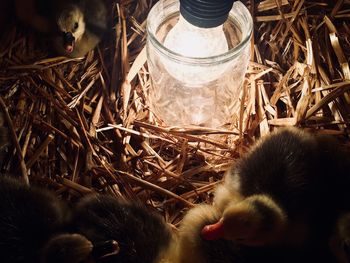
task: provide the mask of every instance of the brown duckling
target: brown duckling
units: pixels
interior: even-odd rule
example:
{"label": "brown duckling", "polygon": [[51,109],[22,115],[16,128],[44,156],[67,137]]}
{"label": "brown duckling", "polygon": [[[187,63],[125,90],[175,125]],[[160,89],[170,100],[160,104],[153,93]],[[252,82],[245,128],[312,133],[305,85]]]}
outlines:
{"label": "brown duckling", "polygon": [[119,246],[118,242],[114,240],[110,240],[96,244],[94,244],[84,236],[79,234],[73,233],[64,233],[62,234],[58,234],[52,237],[47,243],[44,248],[42,252],[41,261],[43,263],[59,263],[63,262],[68,263],[89,263],[104,262],[104,259],[115,255],[119,253]]}
{"label": "brown duckling", "polygon": [[339,164],[334,156],[338,149],[333,140],[326,137],[312,135],[295,128],[288,128],[275,132],[261,140],[225,174],[224,183],[216,190],[214,203],[222,212],[222,216],[216,223],[203,227],[202,235],[205,239],[214,240],[221,238],[232,240],[237,243],[252,246],[272,246],[277,245],[296,246],[325,247],[335,220],[339,202],[337,192],[337,173]]}
{"label": "brown duckling", "polygon": [[33,28],[37,31],[46,34],[51,40],[51,45],[57,54],[69,57],[79,57],[83,56],[88,52],[96,47],[106,30],[107,26],[107,14],[106,7],[103,1],[97,0],[56,0],[52,1],[38,0],[16,0],[16,12],[19,19],[25,24]]}
{"label": "brown duckling", "polygon": [[21,181],[13,178],[1,176],[0,181],[0,246],[1,262],[8,263],[35,263],[40,262],[40,255],[42,249],[49,238],[59,232],[66,222],[67,216],[67,212],[66,208],[51,192],[35,187],[30,187]]}
{"label": "brown duckling", "polygon": [[[156,213],[151,211],[141,204],[118,199],[107,195],[89,195],[81,200],[74,209],[72,217],[72,233],[78,234],[85,238],[80,238],[79,245],[84,251],[85,262],[102,262],[107,263],[111,262],[126,263],[151,263],[161,261],[164,253],[169,246],[171,235],[170,229],[162,218]],[[61,259],[68,258],[72,255],[71,251],[67,250],[67,256],[62,255],[62,250],[56,249],[62,247],[70,247],[63,243],[72,241],[68,241],[74,237],[62,238],[57,242],[52,242],[53,250],[49,245],[48,249],[52,255],[58,254],[54,251],[60,251],[61,255]],[[90,254],[92,257],[85,257]]]}
{"label": "brown duckling", "polygon": [[74,263],[80,262],[83,263],[94,262],[91,257],[93,249],[93,244],[85,237],[78,234],[66,233],[56,235],[49,239],[44,248],[41,257],[41,262],[44,263],[48,262],[53,263],[57,262]]}

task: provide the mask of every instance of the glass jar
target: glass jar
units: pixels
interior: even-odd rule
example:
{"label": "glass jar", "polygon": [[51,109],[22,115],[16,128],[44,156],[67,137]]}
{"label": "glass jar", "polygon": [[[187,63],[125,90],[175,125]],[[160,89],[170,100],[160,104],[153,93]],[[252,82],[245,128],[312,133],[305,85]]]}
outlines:
{"label": "glass jar", "polygon": [[194,125],[215,128],[230,122],[238,102],[241,88],[248,65],[250,56],[250,42],[253,25],[251,16],[247,8],[239,0],[234,3],[227,20],[223,25],[223,29],[228,47],[228,51],[219,55],[199,58],[182,56],[164,46],[164,41],[167,35],[179,19],[179,0],[160,0],[151,10],[147,19],[147,60],[152,83],[149,93],[149,99],[151,110],[169,126],[182,126]]}

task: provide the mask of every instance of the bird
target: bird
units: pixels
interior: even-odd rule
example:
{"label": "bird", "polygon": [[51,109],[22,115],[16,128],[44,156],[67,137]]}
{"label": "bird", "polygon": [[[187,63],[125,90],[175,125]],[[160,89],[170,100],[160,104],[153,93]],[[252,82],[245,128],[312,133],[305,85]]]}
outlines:
{"label": "bird", "polygon": [[113,240],[109,240],[100,243],[94,244],[83,235],[75,233],[68,232],[66,233],[60,233],[53,236],[48,240],[41,253],[41,263],[59,263],[63,262],[68,263],[85,263],[104,262],[103,260],[111,256],[119,253],[119,245],[117,241]]}
{"label": "bird", "polygon": [[71,229],[73,233],[83,236],[95,247],[101,247],[100,244],[113,243],[118,244],[118,246],[107,246],[107,249],[100,249],[100,252],[94,252],[101,255],[95,258],[96,262],[103,262],[107,263],[111,262],[146,263],[150,263],[161,262],[169,246],[172,235],[170,228],[159,214],[149,209],[139,202],[113,197],[109,195],[99,194],[91,194],[81,199],[74,208],[72,214],[72,224]]}
{"label": "bird", "polygon": [[16,0],[15,3],[17,17],[24,24],[45,35],[49,40],[50,45],[56,54],[68,57],[82,57],[97,46],[107,29],[107,10],[103,1],[97,0],[55,0],[51,1],[39,0]]}
{"label": "bird", "polygon": [[216,207],[208,204],[203,204],[195,206],[188,211],[187,212],[182,220],[176,237],[172,239],[172,244],[168,256],[170,263],[194,263],[198,262],[205,263],[218,263],[231,262],[240,263],[247,262],[240,250],[240,247],[229,240],[220,239],[216,240],[207,240],[202,238],[201,233],[202,228],[206,225],[217,221],[220,217],[221,213]]}
{"label": "bird", "polygon": [[253,246],[247,246],[228,239],[222,239],[209,240],[202,237],[202,230],[204,226],[215,222],[219,220],[222,214],[220,210],[215,206],[208,204],[200,204],[188,210],[181,222],[176,236],[173,240],[168,253],[169,263],[225,263],[229,262],[240,263],[254,263],[258,262],[281,263],[290,263],[295,262],[308,263],[308,259],[303,257],[297,249],[282,248]]}
{"label": "bird", "polygon": [[82,235],[66,232],[68,233],[59,233],[53,236],[46,242],[41,254],[40,258],[42,263],[56,263],[63,262],[67,263],[86,262],[94,262],[92,257],[93,245],[87,238]]}
{"label": "bird", "polygon": [[50,238],[62,229],[68,220],[68,209],[54,194],[47,190],[33,186],[29,186],[19,179],[13,177],[0,175],[0,244],[1,262],[8,263],[22,263],[40,262],[41,252],[40,252]]}
{"label": "bird", "polygon": [[201,235],[206,240],[224,239],[233,241],[237,244],[254,247],[279,247],[300,249],[302,257],[314,257],[319,249],[323,249],[324,254],[319,258],[333,260],[329,252],[328,241],[341,205],[339,192],[339,188],[344,179],[345,175],[342,161],[344,156],[337,143],[334,139],[327,136],[317,136],[297,128],[283,128],[263,138],[244,156],[237,161],[224,175],[224,182],[215,190],[214,204],[221,213],[220,217],[215,223],[206,225],[202,228]]}
{"label": "bird", "polygon": [[149,263],[158,262],[162,257],[170,242],[171,236],[170,228],[160,216],[139,203],[123,200],[119,200],[111,196],[94,194],[83,198],[76,204],[68,205],[56,197],[53,193],[46,189],[28,185],[18,178],[6,176],[0,176],[0,244],[1,262],[8,263],[57,263],[61,262],[74,263],[142,262]]}

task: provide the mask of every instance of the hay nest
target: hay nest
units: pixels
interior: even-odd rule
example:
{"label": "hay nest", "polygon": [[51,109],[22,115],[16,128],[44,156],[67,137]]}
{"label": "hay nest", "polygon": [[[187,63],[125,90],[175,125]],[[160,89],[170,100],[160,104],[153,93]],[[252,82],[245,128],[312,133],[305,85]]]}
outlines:
{"label": "hay nest", "polygon": [[8,146],[6,155],[0,160],[2,172],[17,173],[30,182],[40,183],[54,190],[64,198],[73,199],[91,191],[106,192],[132,199],[138,199],[160,210],[170,223],[177,224],[181,218],[184,209],[198,203],[211,201],[211,192],[229,165],[244,152],[258,138],[267,134],[277,126],[298,126],[322,133],[343,136],[348,134],[350,106],[349,102],[350,76],[349,63],[350,29],[346,22],[350,17],[350,7],[347,1],[323,1],[287,0],[243,1],[251,11],[255,21],[254,36],[251,47],[252,57],[241,95],[240,110],[234,115],[230,124],[220,129],[166,127],[149,109],[147,97],[150,81],[145,62],[145,18],[155,1],[149,0],[109,1],[111,29],[99,47],[84,58],[70,59],[59,57],[50,57],[35,34],[18,25],[9,26],[1,41],[0,54],[0,108],[5,114],[5,126],[9,127],[13,144]]}

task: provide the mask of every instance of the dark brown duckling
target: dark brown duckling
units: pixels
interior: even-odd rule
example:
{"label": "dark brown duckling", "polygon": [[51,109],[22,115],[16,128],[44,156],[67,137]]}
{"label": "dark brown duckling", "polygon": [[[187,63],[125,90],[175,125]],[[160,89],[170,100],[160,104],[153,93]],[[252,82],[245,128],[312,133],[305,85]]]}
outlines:
{"label": "dark brown duckling", "polygon": [[82,263],[94,262],[91,256],[93,249],[93,244],[85,237],[81,235],[77,234],[67,233],[58,234],[49,239],[44,248],[41,257],[41,263],[54,263],[56,262],[75,263],[81,262]]}
{"label": "dark brown duckling", "polygon": [[87,263],[104,262],[104,259],[118,254],[120,249],[118,243],[114,240],[110,240],[100,243],[94,244],[84,236],[79,234],[73,233],[65,233],[61,234],[58,234],[54,236],[48,241],[43,250],[41,260],[42,258],[42,263],[59,263],[63,262],[68,263]]}
{"label": "dark brown duckling", "polygon": [[67,216],[67,212],[66,208],[51,192],[35,187],[30,187],[21,181],[17,179],[1,176],[0,181],[0,246],[1,262],[8,263],[35,263],[40,262],[40,253],[47,240],[61,229],[66,222]]}
{"label": "dark brown duckling", "polygon": [[170,229],[162,218],[156,213],[151,211],[141,204],[118,199],[105,195],[91,195],[82,199],[74,209],[72,220],[73,225],[72,228],[74,232],[85,237],[95,247],[110,241],[116,241],[118,244],[118,250],[113,253],[113,249],[107,249],[105,253],[98,252],[100,255],[95,262],[141,263],[152,263],[160,261],[169,245],[171,237]]}

